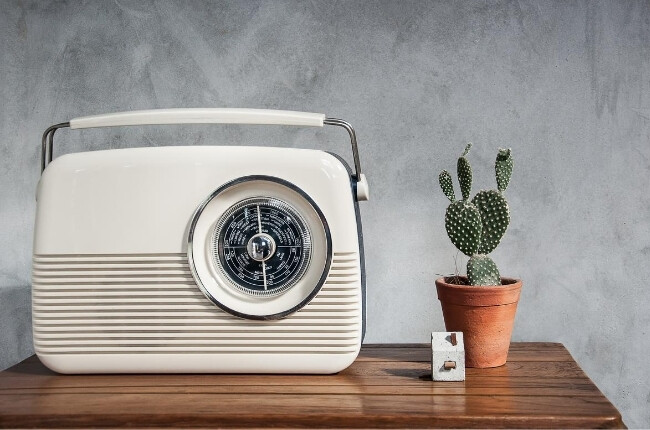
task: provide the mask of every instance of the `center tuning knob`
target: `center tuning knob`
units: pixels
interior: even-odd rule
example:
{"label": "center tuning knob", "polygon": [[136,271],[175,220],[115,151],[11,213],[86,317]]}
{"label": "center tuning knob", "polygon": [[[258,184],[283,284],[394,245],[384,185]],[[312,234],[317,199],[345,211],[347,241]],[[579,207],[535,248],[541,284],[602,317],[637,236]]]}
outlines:
{"label": "center tuning knob", "polygon": [[264,233],[258,233],[250,239],[247,245],[247,250],[250,257],[255,261],[262,262],[267,260],[272,257],[275,252],[276,246],[275,242],[272,237]]}

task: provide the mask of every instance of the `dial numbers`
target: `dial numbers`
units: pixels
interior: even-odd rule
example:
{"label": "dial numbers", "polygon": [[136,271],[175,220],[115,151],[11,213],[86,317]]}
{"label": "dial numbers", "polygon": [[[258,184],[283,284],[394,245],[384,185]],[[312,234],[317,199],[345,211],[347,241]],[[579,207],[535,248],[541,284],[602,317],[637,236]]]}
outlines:
{"label": "dial numbers", "polygon": [[249,294],[261,296],[276,295],[292,287],[302,276],[308,267],[311,253],[311,235],[305,223],[297,211],[286,202],[273,198],[253,198],[238,203],[229,209],[218,222],[213,235],[213,255],[216,265],[236,289]]}

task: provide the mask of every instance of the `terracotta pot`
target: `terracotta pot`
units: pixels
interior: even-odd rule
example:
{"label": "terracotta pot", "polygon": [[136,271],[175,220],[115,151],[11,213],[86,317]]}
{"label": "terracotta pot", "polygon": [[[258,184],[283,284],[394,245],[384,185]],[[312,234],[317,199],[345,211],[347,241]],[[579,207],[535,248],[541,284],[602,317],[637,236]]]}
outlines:
{"label": "terracotta pot", "polygon": [[522,285],[522,280],[507,278],[501,278],[503,286],[475,286],[455,284],[449,282],[467,282],[467,278],[461,276],[440,278],[436,280],[437,293],[441,304],[447,331],[458,331],[463,332],[466,361],[466,367],[484,368],[501,366],[506,363],[517,305]]}

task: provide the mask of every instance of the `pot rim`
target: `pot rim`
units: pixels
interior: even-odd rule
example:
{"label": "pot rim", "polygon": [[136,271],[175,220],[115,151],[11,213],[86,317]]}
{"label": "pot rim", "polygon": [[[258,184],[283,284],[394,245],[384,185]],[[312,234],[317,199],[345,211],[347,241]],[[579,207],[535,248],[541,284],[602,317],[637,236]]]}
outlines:
{"label": "pot rim", "polygon": [[501,277],[502,285],[492,285],[488,286],[465,284],[455,284],[448,281],[448,279],[457,278],[468,280],[467,275],[454,275],[450,276],[444,276],[436,279],[436,284],[441,284],[446,287],[455,288],[459,287],[460,288],[476,288],[485,289],[500,289],[511,288],[517,284],[522,284],[522,280],[518,278]]}
{"label": "pot rim", "polygon": [[[447,303],[464,306],[495,306],[515,304],[519,301],[520,293],[523,282],[519,279],[502,277],[502,282],[508,282],[504,285],[494,286],[478,286],[457,284],[453,284],[446,282],[447,277],[442,277],[435,280],[438,298],[442,303]],[[463,275],[462,278],[467,279]]]}

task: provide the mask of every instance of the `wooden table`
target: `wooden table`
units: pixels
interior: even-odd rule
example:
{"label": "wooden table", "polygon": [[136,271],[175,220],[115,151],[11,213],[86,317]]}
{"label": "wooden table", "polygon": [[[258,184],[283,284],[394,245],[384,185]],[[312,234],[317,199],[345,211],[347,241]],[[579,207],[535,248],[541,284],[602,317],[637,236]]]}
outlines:
{"label": "wooden table", "polygon": [[467,369],[465,382],[434,382],[430,380],[430,345],[370,345],[364,347],[357,361],[348,369],[336,375],[322,376],[273,375],[58,375],[48,370],[34,356],[0,374],[0,426],[7,427],[314,427],[552,427],[607,428],[624,427],[620,414],[589,379],[561,343],[515,343],[511,346],[508,364],[498,369]]}

